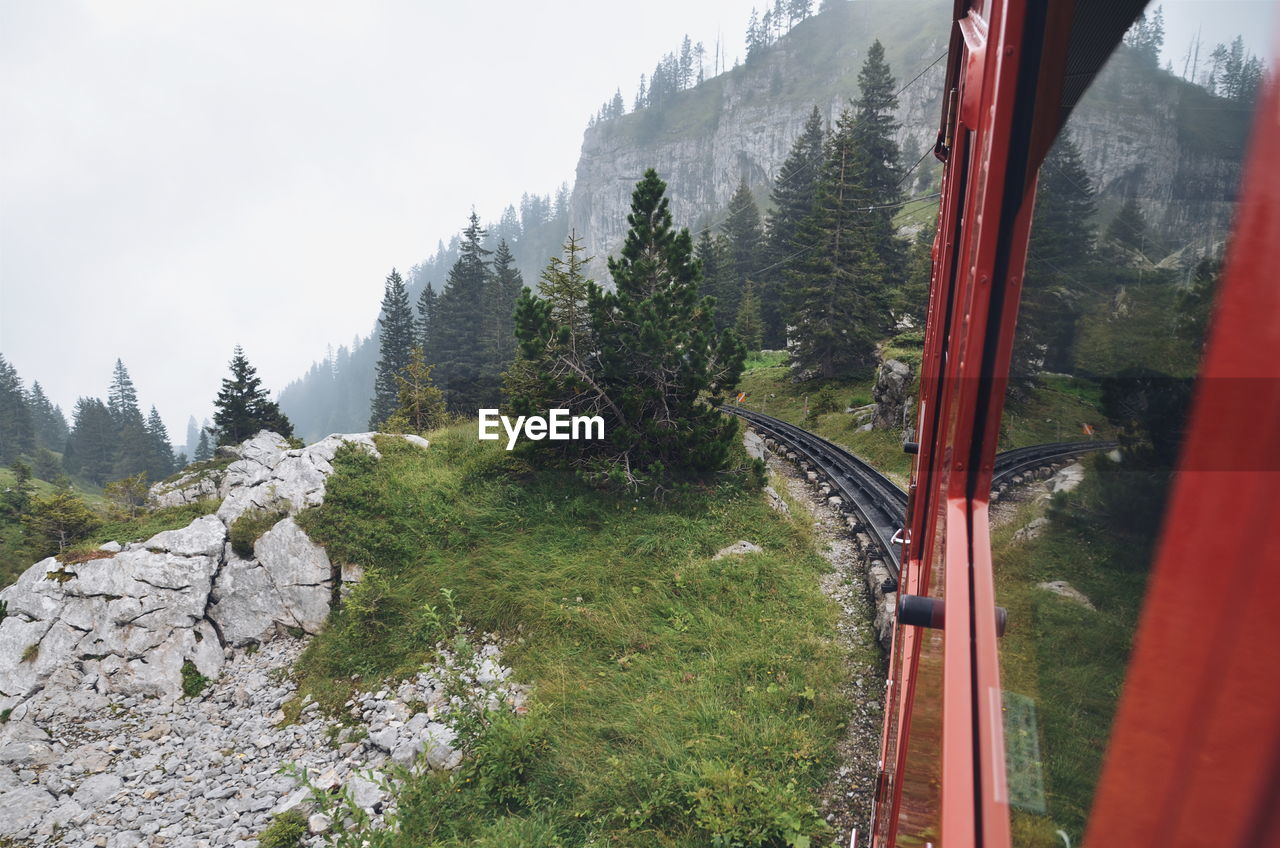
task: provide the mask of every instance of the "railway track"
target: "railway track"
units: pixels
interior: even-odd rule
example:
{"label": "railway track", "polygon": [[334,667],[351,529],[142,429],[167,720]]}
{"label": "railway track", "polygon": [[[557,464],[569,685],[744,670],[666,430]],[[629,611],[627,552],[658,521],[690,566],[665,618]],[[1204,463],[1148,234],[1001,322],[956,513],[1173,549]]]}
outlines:
{"label": "railway track", "polygon": [[[904,524],[907,494],[886,476],[847,449],[788,422],[765,414],[737,407],[722,406],[720,410],[744,418],[765,435],[805,460],[818,472],[825,476],[834,490],[858,517],[878,546],[885,552],[886,562],[894,580],[898,580],[900,561],[900,545],[894,541]],[[1116,447],[1116,442],[1057,442],[1014,449],[996,456],[992,488],[1035,468],[1087,452]]]}

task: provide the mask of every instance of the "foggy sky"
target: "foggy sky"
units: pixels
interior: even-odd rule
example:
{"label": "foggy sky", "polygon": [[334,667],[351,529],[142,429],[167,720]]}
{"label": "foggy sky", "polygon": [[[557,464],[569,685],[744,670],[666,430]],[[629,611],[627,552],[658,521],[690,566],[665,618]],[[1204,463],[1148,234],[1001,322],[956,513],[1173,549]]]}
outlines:
{"label": "foggy sky", "polygon": [[[524,191],[548,193],[572,177],[586,120],[620,85],[629,109],[639,80],[688,33],[711,49],[719,30],[729,61],[741,54],[746,20],[756,0],[609,2],[451,2],[395,0],[361,3],[224,0],[0,0],[0,349],[28,383],[37,379],[68,416],[79,395],[105,396],[114,359],[124,359],[146,408],[157,405],[176,444],[184,441],[187,416],[206,417],[235,343],[242,344],[267,386],[276,392],[324,354],[326,343],[344,344],[373,326],[385,275],[393,264],[405,272],[461,228],[473,205],[483,221],[493,220]],[[1165,2],[1169,56],[1176,68],[1200,18],[1208,48],[1241,32],[1264,54],[1268,2]]]}

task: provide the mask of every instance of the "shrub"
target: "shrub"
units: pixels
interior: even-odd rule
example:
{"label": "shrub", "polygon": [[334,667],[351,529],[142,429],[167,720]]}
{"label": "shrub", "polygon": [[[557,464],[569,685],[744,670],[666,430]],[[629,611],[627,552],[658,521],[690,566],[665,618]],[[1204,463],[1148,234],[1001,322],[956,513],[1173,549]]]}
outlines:
{"label": "shrub", "polygon": [[259,848],[300,848],[308,832],[307,819],[299,809],[292,809],[282,813],[275,815],[271,823],[258,837]]}
{"label": "shrub", "polygon": [[230,526],[228,535],[233,551],[243,558],[253,558],[255,544],[260,537],[289,513],[283,509],[270,510],[261,508],[252,508],[242,513]]}
{"label": "shrub", "polygon": [[791,848],[808,848],[813,836],[829,834],[829,829],[819,816],[816,809],[792,781],[784,784],[768,777],[749,774],[738,766],[715,763],[703,763],[700,784],[691,794],[696,824],[710,835],[710,846],[766,846],[785,845]]}
{"label": "shrub", "polygon": [[192,661],[186,660],[181,669],[183,694],[189,697],[197,696],[210,684],[210,679],[200,673]]}

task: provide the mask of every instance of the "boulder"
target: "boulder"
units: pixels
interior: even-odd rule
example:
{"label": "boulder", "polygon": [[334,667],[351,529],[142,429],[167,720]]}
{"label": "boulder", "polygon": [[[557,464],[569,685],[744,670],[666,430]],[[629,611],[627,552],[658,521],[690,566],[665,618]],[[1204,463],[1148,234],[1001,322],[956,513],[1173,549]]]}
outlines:
{"label": "boulder", "polygon": [[719,550],[712,559],[717,560],[732,556],[737,556],[761,552],[764,550],[759,546],[744,540],[740,540]]}
{"label": "boulder", "polygon": [[872,429],[903,429],[910,426],[909,415],[909,404],[912,375],[910,366],[898,360],[890,359],[884,361],[878,369],[876,382],[873,391],[875,409],[869,422]]}
{"label": "boulder", "polygon": [[1096,611],[1096,607],[1092,603],[1089,598],[1066,581],[1059,580],[1039,583],[1037,588],[1047,591],[1067,600],[1080,605],[1091,611]]}
{"label": "boulder", "polygon": [[1051,493],[1070,492],[1077,488],[1083,481],[1085,474],[1085,469],[1083,465],[1077,462],[1062,468],[1048,480],[1048,486]]}
{"label": "boulder", "polygon": [[0,836],[12,836],[34,828],[57,803],[54,796],[39,786],[25,785],[0,792],[0,810],[5,811],[0,817]]}

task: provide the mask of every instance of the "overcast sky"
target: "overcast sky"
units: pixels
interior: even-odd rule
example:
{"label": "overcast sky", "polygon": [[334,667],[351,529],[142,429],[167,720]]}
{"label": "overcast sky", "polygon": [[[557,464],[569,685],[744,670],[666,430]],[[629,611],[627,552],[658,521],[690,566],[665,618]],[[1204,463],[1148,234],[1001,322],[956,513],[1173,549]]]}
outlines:
{"label": "overcast sky", "polygon": [[[276,392],[334,345],[370,330],[388,268],[407,270],[460,228],[473,205],[484,221],[494,219],[524,191],[548,193],[573,175],[585,121],[620,84],[629,108],[638,80],[687,33],[711,46],[720,33],[730,61],[742,52],[742,34],[754,0],[649,0],[638,2],[372,0],[360,3],[270,0],[0,0],[0,349],[28,383],[36,378],[69,416],[77,395],[105,395],[114,359],[123,358],[146,406],[158,405],[176,443],[184,440],[187,415],[207,416],[233,346],[241,343],[268,387]],[[1209,45],[1243,31],[1256,52],[1264,52],[1267,2],[1165,2],[1169,55],[1176,67],[1200,19]]]}

